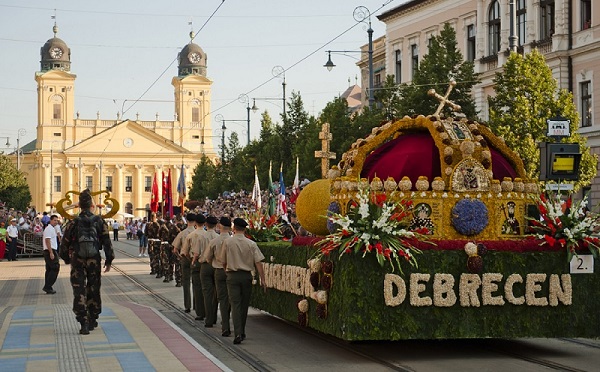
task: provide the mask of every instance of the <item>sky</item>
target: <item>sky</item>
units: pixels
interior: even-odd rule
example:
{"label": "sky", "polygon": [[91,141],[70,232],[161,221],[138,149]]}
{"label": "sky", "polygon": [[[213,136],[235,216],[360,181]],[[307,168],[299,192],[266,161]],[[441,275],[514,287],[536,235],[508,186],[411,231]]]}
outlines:
{"label": "sky", "polygon": [[140,120],[155,120],[157,112],[160,120],[173,120],[174,112],[172,78],[177,75],[177,53],[190,41],[189,34],[192,29],[196,32],[195,42],[207,53],[207,77],[213,81],[212,89],[211,118],[214,137],[221,138],[221,124],[214,121],[217,115],[226,120],[226,137],[233,131],[237,131],[243,146],[247,137],[247,105],[238,99],[243,93],[251,100],[256,97],[259,111],[251,113],[251,138],[257,138],[260,132],[261,111],[267,110],[275,122],[279,122],[282,109],[282,78],[273,75],[273,70],[284,70],[287,99],[293,90],[301,94],[307,113],[317,116],[326,104],[360,79],[360,71],[356,64],[359,53],[333,54],[332,59],[336,66],[330,73],[323,65],[327,60],[326,50],[357,50],[368,42],[367,25],[354,20],[353,13],[356,6],[365,6],[372,12],[373,39],[385,35],[385,25],[375,16],[402,4],[407,0],[302,0],[275,0],[125,1],[105,0],[101,2],[70,0],[0,0],[0,149],[5,149],[6,136],[14,150],[19,129],[24,129],[26,133],[21,139],[21,146],[36,138],[37,113],[35,72],[40,71],[40,48],[53,36],[52,28],[56,20],[59,37],[71,48],[71,72],[77,75],[75,82],[75,112],[79,111],[81,119],[95,119],[98,111],[102,120],[116,119],[117,112],[124,111],[123,118],[135,120],[138,113]]}

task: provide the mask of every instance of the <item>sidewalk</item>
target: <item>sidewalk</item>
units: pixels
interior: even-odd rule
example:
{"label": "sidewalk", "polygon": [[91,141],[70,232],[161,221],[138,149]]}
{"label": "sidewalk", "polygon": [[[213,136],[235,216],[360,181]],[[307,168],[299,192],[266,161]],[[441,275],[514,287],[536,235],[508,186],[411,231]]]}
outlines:
{"label": "sidewalk", "polygon": [[[159,371],[199,370],[206,371],[230,370],[156,309],[127,301],[119,302],[109,302],[107,292],[123,294],[119,288],[110,288],[103,279],[103,308],[98,327],[88,335],[79,335],[79,326],[71,309],[72,294],[68,278],[69,266],[62,264],[59,279],[55,286],[57,295],[47,295],[42,292],[44,269],[44,259],[33,258],[10,262],[0,262],[0,297],[2,301],[0,308],[0,364],[3,370],[18,371]],[[117,256],[115,264],[135,264]],[[147,271],[149,266],[139,263],[140,270]],[[118,278],[119,274],[112,270],[108,275]],[[118,242],[119,247],[131,246]]]}

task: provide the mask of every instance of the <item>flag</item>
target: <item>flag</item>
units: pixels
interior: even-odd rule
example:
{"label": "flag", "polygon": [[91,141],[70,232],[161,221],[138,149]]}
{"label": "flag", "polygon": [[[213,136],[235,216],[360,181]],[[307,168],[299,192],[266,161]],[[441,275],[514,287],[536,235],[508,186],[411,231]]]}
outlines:
{"label": "flag", "polygon": [[287,220],[287,214],[286,195],[286,191],[283,178],[283,163],[282,163],[280,168],[279,187],[279,191],[277,207],[277,214],[283,218],[283,219]]}
{"label": "flag", "polygon": [[268,181],[269,179],[268,188],[268,215],[272,217],[275,213],[276,209],[275,194],[275,190],[272,179],[272,162],[271,160],[269,167],[269,174]]}
{"label": "flag", "polygon": [[181,166],[181,171],[177,186],[177,190],[179,199],[179,204],[182,205],[182,212],[183,210],[183,204],[186,198],[187,194],[185,179],[185,169],[183,163]]}
{"label": "flag", "polygon": [[255,204],[257,212],[258,210],[259,212],[262,206],[261,193],[261,192],[260,188],[256,165],[255,168],[255,179],[254,186],[252,192],[252,200]]}
{"label": "flag", "polygon": [[153,212],[157,212],[158,210],[158,206],[159,200],[158,202],[159,197],[158,190],[158,186],[156,173],[155,172],[152,187],[151,198],[151,202],[150,204],[152,213]]}
{"label": "flag", "polygon": [[161,192],[162,196],[161,213],[164,217],[165,212],[165,208],[167,191],[167,182],[166,175],[163,167],[162,175]]}
{"label": "flag", "polygon": [[173,218],[173,210],[172,189],[171,170],[169,167],[169,171],[167,176],[166,195],[165,210],[167,213],[169,218]]}
{"label": "flag", "polygon": [[290,197],[290,203],[295,203],[298,196],[300,192],[299,179],[299,159],[297,156],[296,170],[294,182],[292,188],[292,193]]}

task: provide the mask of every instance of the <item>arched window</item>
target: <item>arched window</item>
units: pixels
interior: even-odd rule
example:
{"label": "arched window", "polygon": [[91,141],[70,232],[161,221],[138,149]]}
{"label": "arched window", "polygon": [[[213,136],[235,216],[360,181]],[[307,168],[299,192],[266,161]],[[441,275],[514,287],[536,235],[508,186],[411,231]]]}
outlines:
{"label": "arched window", "polygon": [[500,49],[500,31],[501,27],[500,10],[499,2],[495,0],[491,4],[489,9],[488,18],[488,47],[489,45],[488,54],[490,55],[494,55],[498,53]]}

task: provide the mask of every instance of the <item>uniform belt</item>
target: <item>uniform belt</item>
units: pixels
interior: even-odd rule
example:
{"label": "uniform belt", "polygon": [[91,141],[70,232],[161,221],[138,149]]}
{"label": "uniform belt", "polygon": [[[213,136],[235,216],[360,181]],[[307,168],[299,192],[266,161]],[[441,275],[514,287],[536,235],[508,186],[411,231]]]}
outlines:
{"label": "uniform belt", "polygon": [[162,244],[169,244],[169,242],[164,241],[162,242],[160,243]]}
{"label": "uniform belt", "polygon": [[148,241],[160,241],[160,239],[150,238],[149,237]]}

